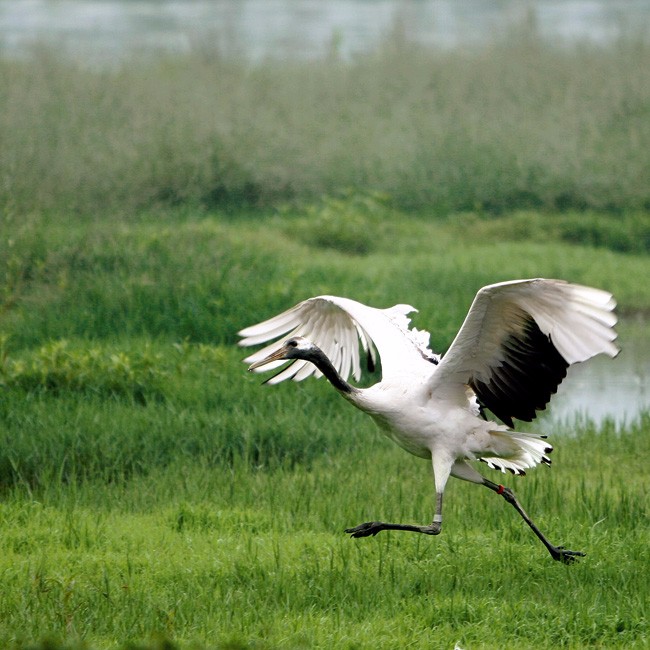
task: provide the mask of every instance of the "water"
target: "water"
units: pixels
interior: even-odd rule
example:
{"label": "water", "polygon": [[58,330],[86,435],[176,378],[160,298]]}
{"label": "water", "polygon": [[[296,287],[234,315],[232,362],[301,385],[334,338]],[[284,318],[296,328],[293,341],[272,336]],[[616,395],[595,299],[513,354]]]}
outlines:
{"label": "water", "polygon": [[279,59],[321,57],[334,50],[345,59],[375,48],[384,35],[398,26],[408,38],[427,45],[447,47],[480,42],[509,32],[521,25],[534,25],[541,37],[565,41],[589,40],[601,43],[610,42],[631,31],[648,34],[650,23],[650,2],[646,0],[424,0],[148,0],[0,0],[0,52],[23,56],[35,42],[48,42],[83,60],[114,60],[134,50],[141,53],[184,52],[208,44],[217,45],[224,54],[241,55],[253,60],[271,57]]}
{"label": "water", "polygon": [[614,360],[604,356],[600,356],[570,368],[568,375],[551,401],[548,410],[549,417],[559,421],[572,421],[576,415],[590,419],[598,423],[608,418],[619,424],[630,423],[636,419],[641,411],[650,411],[650,328],[647,322],[640,320],[635,322],[624,322],[618,326],[620,353]]}

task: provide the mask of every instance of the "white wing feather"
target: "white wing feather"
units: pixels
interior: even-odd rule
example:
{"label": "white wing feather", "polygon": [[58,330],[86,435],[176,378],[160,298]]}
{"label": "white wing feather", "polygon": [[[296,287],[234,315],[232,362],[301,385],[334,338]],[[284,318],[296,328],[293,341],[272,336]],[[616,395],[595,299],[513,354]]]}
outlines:
{"label": "white wing feather", "polygon": [[617,335],[613,328],[617,321],[614,312],[615,302],[611,294],[601,290],[556,280],[534,279],[499,283],[484,287],[477,294],[462,326],[431,380],[432,387],[456,383],[464,386],[472,376],[486,382],[505,359],[504,340],[508,335],[518,335],[526,315],[532,317],[543,334],[547,336],[568,365],[586,360],[601,353],[614,357],[620,352],[614,342]]}
{"label": "white wing feather", "polygon": [[[357,382],[361,376],[361,367],[359,346],[375,360],[375,347],[381,359],[383,379],[394,375],[434,369],[428,361],[437,357],[428,349],[429,337],[428,332],[409,329],[410,320],[406,315],[416,310],[409,305],[397,305],[388,309],[379,309],[367,306],[350,299],[333,296],[320,296],[311,298],[268,320],[241,330],[241,346],[256,345],[277,339],[272,343],[248,356],[244,361],[248,363],[254,363],[263,359],[282,346],[284,341],[293,336],[302,336],[320,347],[343,378],[347,379],[351,373]],[[312,363],[296,361],[269,381],[275,384],[287,379],[299,381],[311,375],[320,376],[319,372]],[[280,366],[284,361],[268,363],[257,371],[264,371]]]}

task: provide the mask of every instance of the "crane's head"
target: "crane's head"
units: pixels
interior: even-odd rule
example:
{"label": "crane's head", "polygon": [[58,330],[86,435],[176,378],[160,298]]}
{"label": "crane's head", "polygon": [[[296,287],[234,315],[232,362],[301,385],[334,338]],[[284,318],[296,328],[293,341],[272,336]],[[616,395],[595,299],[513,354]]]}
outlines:
{"label": "crane's head", "polygon": [[299,336],[292,336],[282,343],[278,349],[262,359],[254,362],[248,368],[252,371],[268,364],[281,362],[285,360],[302,360],[310,362],[325,376],[336,389],[346,397],[350,399],[360,391],[353,387],[341,376],[321,349],[309,340]]}
{"label": "crane's head", "polygon": [[280,348],[263,359],[255,362],[248,367],[250,371],[274,361],[302,359],[310,361],[314,360],[315,356],[322,353],[316,345],[303,337],[295,336],[286,340]]}

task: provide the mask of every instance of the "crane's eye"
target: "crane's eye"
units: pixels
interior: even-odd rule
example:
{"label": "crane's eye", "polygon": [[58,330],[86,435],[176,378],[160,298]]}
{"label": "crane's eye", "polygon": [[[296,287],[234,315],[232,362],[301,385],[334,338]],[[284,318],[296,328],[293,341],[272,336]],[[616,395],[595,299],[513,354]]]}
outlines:
{"label": "crane's eye", "polygon": [[297,347],[298,344],[296,340],[295,339],[291,339],[287,341],[286,345],[293,348]]}

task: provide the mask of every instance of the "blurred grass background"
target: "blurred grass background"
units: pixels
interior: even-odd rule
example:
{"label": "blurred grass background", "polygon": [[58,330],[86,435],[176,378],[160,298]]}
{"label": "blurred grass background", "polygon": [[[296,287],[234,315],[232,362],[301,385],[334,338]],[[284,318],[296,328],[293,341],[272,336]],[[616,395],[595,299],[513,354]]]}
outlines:
{"label": "blurred grass background", "polygon": [[336,57],[300,62],[234,62],[205,47],[185,56],[131,61],[109,69],[90,69],[43,48],[27,61],[0,61],[0,203],[7,214],[35,211],[79,212],[88,215],[127,213],[152,206],[190,204],[213,208],[228,205],[268,205],[290,200],[309,200],[348,188],[387,192],[400,208],[438,214],[462,210],[508,211],[516,208],[626,210],[650,207],[650,43],[628,36],[607,47],[584,44],[559,47],[541,41],[533,32],[524,30],[487,45],[440,51],[418,47],[394,33],[374,52],[344,63]]}

